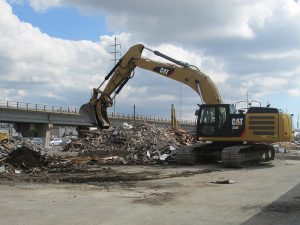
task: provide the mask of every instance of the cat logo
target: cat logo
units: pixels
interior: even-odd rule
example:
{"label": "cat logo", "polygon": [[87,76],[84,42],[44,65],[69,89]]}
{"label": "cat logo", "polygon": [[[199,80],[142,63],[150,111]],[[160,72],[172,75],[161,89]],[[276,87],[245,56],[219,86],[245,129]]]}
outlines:
{"label": "cat logo", "polygon": [[167,76],[169,72],[169,69],[161,67],[160,72],[162,74]]}
{"label": "cat logo", "polygon": [[243,124],[243,118],[232,118],[232,129],[240,129],[240,128]]}
{"label": "cat logo", "polygon": [[160,67],[155,67],[153,70],[153,71],[161,74],[165,76],[169,76],[174,72],[174,68]]}

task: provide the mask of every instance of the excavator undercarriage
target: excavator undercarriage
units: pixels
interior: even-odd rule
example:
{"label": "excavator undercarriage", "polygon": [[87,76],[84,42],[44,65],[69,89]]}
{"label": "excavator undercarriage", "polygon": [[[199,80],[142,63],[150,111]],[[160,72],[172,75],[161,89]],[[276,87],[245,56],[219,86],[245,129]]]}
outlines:
{"label": "excavator undercarriage", "polygon": [[174,162],[178,164],[185,164],[192,165],[197,163],[206,162],[220,162],[223,166],[230,167],[241,167],[246,166],[250,164],[255,164],[265,162],[269,162],[275,159],[275,150],[272,145],[262,144],[242,144],[238,145],[235,143],[228,144],[230,143],[197,143],[190,146],[186,146],[176,150],[171,154],[169,161]]}

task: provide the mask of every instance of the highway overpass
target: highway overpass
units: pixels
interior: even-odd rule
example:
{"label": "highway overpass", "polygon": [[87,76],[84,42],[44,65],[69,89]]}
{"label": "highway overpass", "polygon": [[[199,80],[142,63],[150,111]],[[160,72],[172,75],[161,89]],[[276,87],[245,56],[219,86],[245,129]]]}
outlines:
{"label": "highway overpass", "polygon": [[[0,101],[0,122],[7,123],[14,123],[17,131],[22,133],[23,136],[28,136],[30,129],[36,129],[40,137],[45,137],[45,145],[48,145],[50,140],[50,132],[54,125],[59,126],[91,127],[94,125],[88,123],[79,113],[79,109],[72,107],[67,107],[47,105],[31,103],[4,101]],[[131,115],[113,115],[109,115],[112,126],[118,126],[124,123],[131,123],[135,121],[143,121],[157,125],[161,127],[171,127],[171,122],[169,118],[145,117],[138,115],[134,117]],[[181,127],[194,133],[196,128],[194,121],[178,121]]]}

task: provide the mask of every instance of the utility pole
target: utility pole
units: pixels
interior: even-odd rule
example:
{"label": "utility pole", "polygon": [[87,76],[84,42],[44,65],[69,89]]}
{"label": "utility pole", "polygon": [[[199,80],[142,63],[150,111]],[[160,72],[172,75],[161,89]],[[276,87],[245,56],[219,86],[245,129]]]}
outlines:
{"label": "utility pole", "polygon": [[297,126],[297,129],[299,129],[299,122],[300,116],[298,112]]}
{"label": "utility pole", "polygon": [[[118,57],[117,59],[117,54],[118,54],[120,58],[121,54],[121,44],[119,43],[117,43],[117,39],[115,36],[114,40],[114,44],[112,45],[111,46],[115,49],[111,52],[109,53],[112,53],[114,55],[113,62],[114,60],[114,65],[116,65],[118,60],[120,59]],[[115,117],[116,113],[116,95],[113,100],[113,114]]]}

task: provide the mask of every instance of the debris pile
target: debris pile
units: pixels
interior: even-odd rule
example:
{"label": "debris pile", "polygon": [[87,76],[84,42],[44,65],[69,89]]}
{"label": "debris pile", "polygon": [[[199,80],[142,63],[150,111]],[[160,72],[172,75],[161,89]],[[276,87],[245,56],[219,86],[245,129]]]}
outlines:
{"label": "debris pile", "polygon": [[10,153],[5,161],[10,164],[15,168],[21,169],[24,170],[30,170],[34,168],[40,168],[47,165],[46,164],[44,155],[43,157],[40,152],[32,150],[32,149],[26,146],[23,146],[15,150]]}
{"label": "debris pile", "polygon": [[275,147],[279,147],[280,150],[280,148],[284,149],[284,152],[293,150],[297,150],[300,151],[300,141],[293,141],[291,142],[281,142],[276,144]]}
{"label": "debris pile", "polygon": [[7,156],[10,151],[10,147],[8,143],[8,135],[5,133],[4,132],[0,132],[0,162],[4,160]]}
{"label": "debris pile", "polygon": [[280,142],[275,144],[274,146],[277,153],[276,156],[277,159],[290,160],[300,160],[300,141],[294,141],[290,142]]}
{"label": "debris pile", "polygon": [[74,139],[64,147],[63,152],[52,154],[50,150],[48,153],[45,149],[26,138],[11,138],[4,144],[0,144],[0,173],[34,173],[43,171],[52,173],[60,171],[64,172],[80,169],[84,169],[99,165],[138,164],[153,164],[159,162],[165,162],[171,159],[172,152],[178,149],[179,146],[190,145],[196,142],[196,138],[185,130],[181,130],[169,128],[160,128],[154,125],[140,122],[133,125],[124,124],[120,127],[103,130],[97,130],[86,132],[84,137]]}
{"label": "debris pile", "polygon": [[192,135],[185,130],[181,129],[169,128],[168,130],[168,134],[174,136],[177,142],[181,145],[191,145],[198,141],[197,140],[196,136]]}
{"label": "debris pile", "polygon": [[160,128],[154,125],[143,122],[138,122],[132,125],[125,124],[117,128],[113,128],[106,130],[97,130],[88,132],[85,137],[76,139],[67,144],[63,150],[64,151],[78,152],[82,155],[100,157],[107,162],[115,163],[119,162],[123,164],[140,163],[150,163],[156,160],[166,160],[170,151],[174,150],[180,146],[189,145],[196,142],[196,138],[194,136],[183,130],[171,129],[166,129]]}
{"label": "debris pile", "polygon": [[44,150],[44,147],[33,142],[31,139],[27,138],[17,137],[13,137],[15,138],[10,138],[9,141],[12,149],[16,149],[22,147],[20,146],[25,146],[35,151],[40,151]]}
{"label": "debris pile", "polygon": [[6,145],[2,144],[0,146],[0,162],[6,159],[10,151],[10,150]]}
{"label": "debris pile", "polygon": [[34,151],[40,151],[44,150],[44,148],[36,144],[31,140],[27,138],[13,137],[9,137],[7,140],[3,141],[0,142],[0,163],[4,161],[6,161],[9,156],[13,151],[23,147],[25,147]]}

